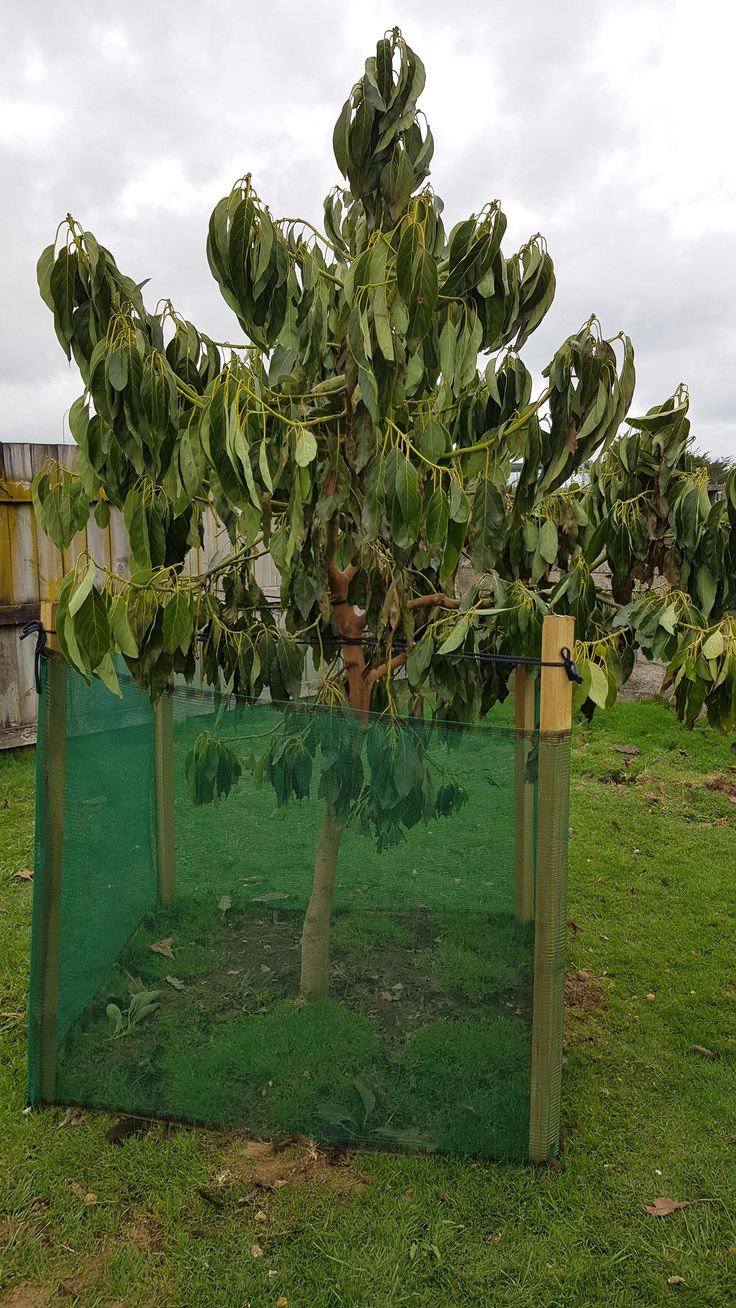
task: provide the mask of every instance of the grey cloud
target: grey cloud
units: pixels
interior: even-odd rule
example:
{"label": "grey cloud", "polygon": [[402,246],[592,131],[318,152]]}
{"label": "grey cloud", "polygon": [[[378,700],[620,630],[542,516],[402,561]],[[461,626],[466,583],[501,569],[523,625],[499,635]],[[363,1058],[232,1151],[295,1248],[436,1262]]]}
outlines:
{"label": "grey cloud", "polygon": [[[0,438],[58,439],[64,409],[80,388],[63,359],[35,287],[35,260],[68,209],[92,229],[133,276],[151,276],[150,301],[166,295],[211,335],[237,340],[238,326],[221,300],[207,268],[204,245],[210,209],[238,175],[251,170],[258,190],[277,213],[320,220],[322,198],[337,178],[331,151],[331,124],[378,35],[398,20],[424,59],[429,79],[423,103],[437,141],[432,181],[445,200],[448,223],[499,195],[509,216],[509,247],[539,229],[546,235],[559,278],[556,303],[524,354],[537,375],[563,338],[596,310],[608,334],[623,328],[634,337],[639,382],[635,404],[643,407],[665,398],[681,379],[690,384],[694,430],[701,447],[736,453],[731,416],[731,378],[736,336],[736,217],[720,174],[709,185],[722,229],[716,236],[689,231],[655,200],[661,162],[650,152],[646,113],[667,113],[667,106],[643,107],[639,90],[621,89],[618,47],[607,54],[609,14],[571,0],[548,6],[525,0],[509,7],[473,1],[450,7],[435,0],[379,0],[338,10],[328,1],[231,4],[133,0],[121,10],[81,0],[71,9],[32,0],[0,27],[0,99],[13,107],[0,127],[0,167],[3,176],[2,241],[6,311],[0,330]],[[621,0],[615,20],[630,19],[629,54],[641,79],[641,97],[664,57],[652,37],[652,21],[660,18],[665,42],[673,6],[666,0]],[[721,135],[727,159],[727,123],[707,121],[702,130]],[[697,82],[709,72],[694,66],[691,93],[697,115]],[[684,87],[672,83],[673,107]]]}

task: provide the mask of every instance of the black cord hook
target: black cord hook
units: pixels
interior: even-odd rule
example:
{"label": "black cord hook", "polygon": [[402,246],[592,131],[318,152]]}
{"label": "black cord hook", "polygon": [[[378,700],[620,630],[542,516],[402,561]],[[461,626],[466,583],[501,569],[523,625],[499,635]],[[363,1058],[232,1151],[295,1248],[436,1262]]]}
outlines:
{"label": "black cord hook", "polygon": [[24,640],[29,636],[35,634],[37,639],[34,654],[34,673],[36,690],[37,694],[41,694],[40,659],[47,646],[47,633],[42,621],[35,619],[25,624],[22,630],[20,639]]}

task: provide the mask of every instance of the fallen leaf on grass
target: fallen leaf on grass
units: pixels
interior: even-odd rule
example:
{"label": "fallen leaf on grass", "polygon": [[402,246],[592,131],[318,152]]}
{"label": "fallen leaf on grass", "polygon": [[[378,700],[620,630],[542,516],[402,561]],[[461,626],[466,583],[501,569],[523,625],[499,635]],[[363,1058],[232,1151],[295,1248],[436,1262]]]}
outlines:
{"label": "fallen leaf on grass", "polygon": [[119,1145],[129,1136],[148,1132],[151,1124],[147,1119],[125,1116],[117,1120],[105,1133],[105,1140],[112,1145]]}
{"label": "fallen leaf on grass", "polygon": [[696,1044],[690,1047],[690,1052],[697,1054],[702,1057],[708,1059],[712,1059],[716,1057],[714,1052],[707,1048]]}
{"label": "fallen leaf on grass", "polygon": [[626,756],[633,757],[639,755],[641,752],[640,748],[632,744],[626,744],[622,745],[617,745],[613,746],[614,751]]}
{"label": "fallen leaf on grass", "polygon": [[667,1284],[674,1286],[687,1284],[684,1278],[678,1275],[674,1275],[667,1278]]}
{"label": "fallen leaf on grass", "polygon": [[170,958],[174,957],[172,946],[173,937],[169,937],[161,939],[157,942],[150,945],[149,949],[153,952],[157,953],[165,957]]}
{"label": "fallen leaf on grass", "polygon": [[13,874],[12,879],[17,882],[32,881],[34,873],[32,869],[26,868],[21,868]]}
{"label": "fallen leaf on grass", "polygon": [[73,1297],[78,1297],[82,1295],[86,1287],[85,1282],[78,1278],[68,1278],[60,1283],[59,1291],[63,1295]]}
{"label": "fallen leaf on grass", "polygon": [[168,975],[164,978],[168,984],[178,991],[184,991],[186,988],[185,984],[177,977]]}
{"label": "fallen leaf on grass", "polygon": [[218,904],[218,908],[223,915],[227,913],[232,908],[232,898],[230,894],[221,896]]}
{"label": "fallen leaf on grass", "polygon": [[254,897],[250,902],[257,903],[263,903],[280,900],[284,900],[290,897],[289,896],[288,892],[276,891],[266,893],[260,896]]}
{"label": "fallen leaf on grass", "polygon": [[567,926],[572,932],[574,937],[583,930],[583,929],[575,919],[571,918],[567,922]]}
{"label": "fallen leaf on grass", "polygon": [[262,1223],[264,1223],[268,1220],[267,1215],[263,1210],[259,1209],[254,1216],[255,1221]]}
{"label": "fallen leaf on grass", "polygon": [[259,1258],[263,1256],[263,1250],[259,1244],[253,1244],[250,1249],[251,1256],[254,1258]]}
{"label": "fallen leaf on grass", "polygon": [[689,1206],[689,1202],[681,1202],[675,1201],[669,1198],[660,1196],[655,1198],[652,1204],[645,1206],[645,1210],[648,1214],[660,1217],[666,1216],[677,1210],[684,1209]]}
{"label": "fallen leaf on grass", "polygon": [[267,1142],[252,1140],[248,1140],[243,1143],[240,1151],[243,1157],[248,1158],[260,1158],[272,1153],[272,1145]]}
{"label": "fallen leaf on grass", "polygon": [[61,1125],[65,1127],[75,1127],[84,1123],[87,1119],[87,1115],[86,1111],[78,1107],[72,1107],[67,1110]]}
{"label": "fallen leaf on grass", "polygon": [[95,1194],[91,1192],[85,1192],[83,1188],[75,1181],[71,1181],[70,1187],[75,1196],[81,1199],[85,1205],[92,1205],[97,1203],[97,1198]]}
{"label": "fallen leaf on grass", "polygon": [[500,1241],[501,1237],[501,1231],[496,1231],[485,1236],[485,1241],[489,1243],[496,1243]]}
{"label": "fallen leaf on grass", "polygon": [[277,1301],[276,1308],[288,1308],[288,1299],[284,1296],[280,1296]]}

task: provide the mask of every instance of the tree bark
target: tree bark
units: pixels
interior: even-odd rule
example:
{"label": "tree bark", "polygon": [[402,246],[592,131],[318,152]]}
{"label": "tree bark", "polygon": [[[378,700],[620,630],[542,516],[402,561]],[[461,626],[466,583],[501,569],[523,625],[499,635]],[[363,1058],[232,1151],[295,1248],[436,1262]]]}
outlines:
{"label": "tree bark", "polygon": [[[300,995],[308,1001],[327,997],[329,989],[330,932],[337,863],[343,828],[335,823],[326,807],[317,843],[312,890],[302,932]],[[352,566],[340,571],[329,556],[327,563],[330,596],[339,633],[350,641],[359,639],[365,627],[365,617],[356,612],[354,607],[347,602],[349,584],[355,570]],[[372,683],[365,677],[365,660],[362,644],[347,643],[341,646],[341,654],[348,680],[348,700],[351,708],[359,712],[364,719],[369,707]],[[331,531],[330,552],[334,553],[336,530]]]}
{"label": "tree bark", "polygon": [[303,998],[310,1001],[327,997],[329,990],[330,937],[331,918],[334,896],[337,863],[343,828],[334,824],[326,807],[320,830],[316,852],[312,892],[304,922],[301,947],[301,970],[300,993]]}

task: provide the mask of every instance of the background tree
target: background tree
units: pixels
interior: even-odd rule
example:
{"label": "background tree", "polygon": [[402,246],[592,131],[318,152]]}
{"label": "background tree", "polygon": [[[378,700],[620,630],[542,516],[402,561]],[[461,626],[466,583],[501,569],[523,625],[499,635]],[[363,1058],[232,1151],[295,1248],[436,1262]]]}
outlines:
{"label": "background tree", "polygon": [[[507,219],[496,200],[444,232],[441,202],[428,183],[433,140],[417,104],[426,77],[419,59],[396,29],[381,40],[341,110],[332,143],[344,180],[324,201],[324,234],[307,221],[273,217],[247,174],[213,210],[206,244],[210,267],[247,340],[241,346],[213,341],[165,302],[149,312],[139,284],[120,272],[111,253],[69,216],[38,262],[39,283],[62,347],[79,368],[85,390],[68,415],[79,450],[76,476],[52,465],[33,484],[38,522],[64,548],[91,511],[104,525],[111,504],[120,507],[129,533],[132,575],[128,582],[83,556],[61,586],[57,624],[60,648],[81,674],[117,684],[111,656],[117,650],[155,701],[177,672],[192,678],[197,658],[222,694],[298,699],[307,643],[321,678],[317,698],[355,711],[332,715],[285,714],[264,763],[279,804],[307,795],[316,756],[325,808],[303,936],[301,989],[310,997],[327,991],[329,927],[340,839],[348,821],[387,845],[414,822],[453,812],[464,796],[451,782],[435,789],[424,761],[423,735],[398,726],[401,712],[466,722],[479,718],[506,694],[511,665],[479,662],[477,653],[538,654],[542,616],[551,610],[575,614],[585,711],[610,703],[633,665],[635,649],[665,659],[679,714],[691,724],[703,705],[721,730],[736,726],[736,478],[728,474],[724,500],[710,505],[706,471],[691,456],[685,388],[622,431],[634,391],[634,356],[628,336],[605,339],[594,316],[562,344],[544,372],[545,387],[536,399],[520,351],[553,302],[553,264],[540,234],[509,256],[502,248]],[[204,735],[188,761],[191,789],[199,801],[228,791],[238,767],[225,744]],[[198,578],[183,574],[184,556],[201,541],[203,510],[210,504],[227,528],[231,550]],[[281,576],[281,625],[254,578],[254,561],[268,550]],[[368,723],[368,709],[384,714],[380,727]]]}

